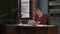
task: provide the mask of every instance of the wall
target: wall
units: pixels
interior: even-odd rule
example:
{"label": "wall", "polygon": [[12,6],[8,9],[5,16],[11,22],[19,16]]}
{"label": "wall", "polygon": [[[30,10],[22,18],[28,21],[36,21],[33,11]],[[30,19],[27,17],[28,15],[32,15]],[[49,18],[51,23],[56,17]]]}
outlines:
{"label": "wall", "polygon": [[40,2],[39,3],[41,4],[39,4],[41,9],[42,9],[42,10],[46,15],[48,12],[48,0],[40,0]]}

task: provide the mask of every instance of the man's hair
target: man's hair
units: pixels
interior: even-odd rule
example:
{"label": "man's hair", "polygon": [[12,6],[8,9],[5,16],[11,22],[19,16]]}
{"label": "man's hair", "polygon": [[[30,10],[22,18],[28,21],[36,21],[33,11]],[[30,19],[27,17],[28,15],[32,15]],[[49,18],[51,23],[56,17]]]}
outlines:
{"label": "man's hair", "polygon": [[36,8],[35,11],[40,10],[41,12],[41,9],[40,8]]}

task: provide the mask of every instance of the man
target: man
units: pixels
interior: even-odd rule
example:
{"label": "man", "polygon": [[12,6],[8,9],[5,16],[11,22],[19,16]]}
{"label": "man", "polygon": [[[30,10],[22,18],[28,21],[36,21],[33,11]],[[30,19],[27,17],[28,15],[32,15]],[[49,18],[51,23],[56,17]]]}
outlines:
{"label": "man", "polygon": [[37,8],[34,13],[34,20],[37,22],[35,23],[42,24],[47,24],[47,17],[41,10]]}

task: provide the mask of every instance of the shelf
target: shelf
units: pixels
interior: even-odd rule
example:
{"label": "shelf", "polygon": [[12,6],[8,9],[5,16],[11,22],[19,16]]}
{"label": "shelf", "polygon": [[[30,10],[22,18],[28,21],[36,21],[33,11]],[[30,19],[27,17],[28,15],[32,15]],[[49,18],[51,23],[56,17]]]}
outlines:
{"label": "shelf", "polygon": [[[60,5],[51,5],[52,7],[60,7]],[[50,6],[50,5],[49,5],[49,6]]]}
{"label": "shelf", "polygon": [[58,5],[60,5],[60,2],[58,1],[49,1],[49,6]]}
{"label": "shelf", "polygon": [[52,13],[60,13],[60,9],[49,9],[49,12]]}
{"label": "shelf", "polygon": [[60,23],[60,17],[50,17],[49,20],[50,23],[55,23],[53,24],[57,23]]}
{"label": "shelf", "polygon": [[60,13],[50,13],[50,17],[60,17]]}
{"label": "shelf", "polygon": [[60,6],[49,6],[49,9],[60,9]]}

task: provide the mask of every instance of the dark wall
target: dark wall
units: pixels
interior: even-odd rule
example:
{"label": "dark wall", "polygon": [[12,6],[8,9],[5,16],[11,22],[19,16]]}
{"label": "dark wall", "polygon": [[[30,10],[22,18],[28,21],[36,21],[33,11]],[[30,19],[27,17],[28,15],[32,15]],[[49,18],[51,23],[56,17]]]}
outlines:
{"label": "dark wall", "polygon": [[17,10],[18,6],[17,8],[18,4],[17,6],[18,1],[16,0],[0,0],[0,23],[12,23],[13,21],[13,23],[17,22],[18,18],[18,14],[17,16],[18,12]]}

